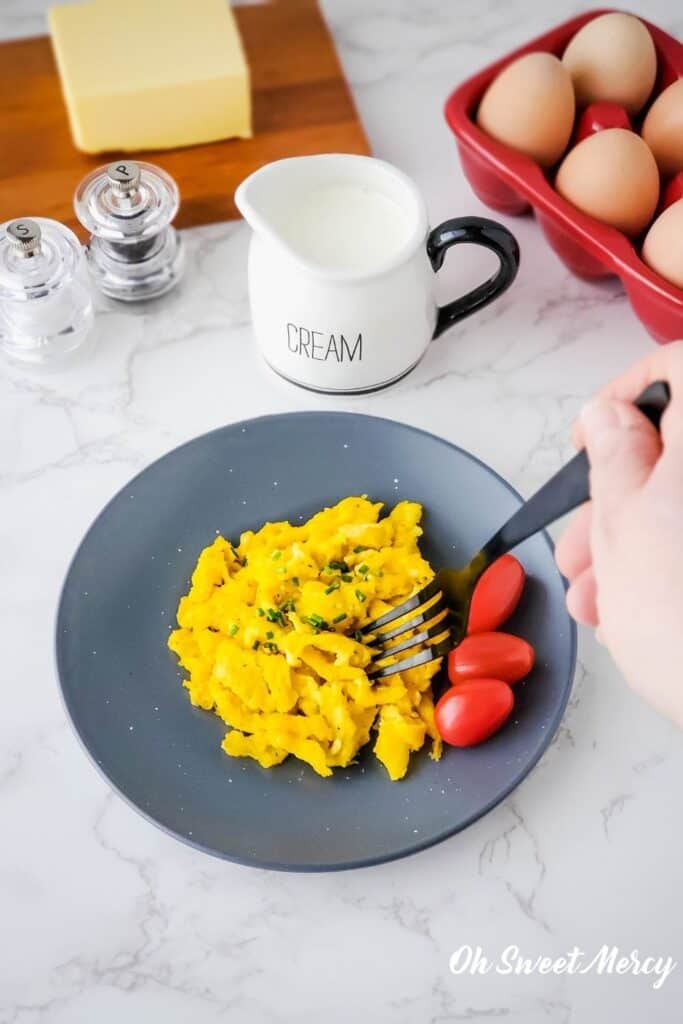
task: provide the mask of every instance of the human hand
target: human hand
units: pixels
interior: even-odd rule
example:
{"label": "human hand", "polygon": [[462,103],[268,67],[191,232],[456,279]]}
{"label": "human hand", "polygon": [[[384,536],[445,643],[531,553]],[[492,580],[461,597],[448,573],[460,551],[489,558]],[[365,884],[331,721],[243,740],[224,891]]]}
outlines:
{"label": "human hand", "polygon": [[[584,407],[573,431],[577,447],[585,447],[589,458],[591,500],[581,507],[556,546],[557,565],[571,583],[566,600],[571,615],[581,623],[600,627],[598,632],[627,680],[648,702],[683,728],[683,340],[660,348],[612,383]],[[667,380],[672,397],[660,423],[661,436],[631,401],[654,380]]]}

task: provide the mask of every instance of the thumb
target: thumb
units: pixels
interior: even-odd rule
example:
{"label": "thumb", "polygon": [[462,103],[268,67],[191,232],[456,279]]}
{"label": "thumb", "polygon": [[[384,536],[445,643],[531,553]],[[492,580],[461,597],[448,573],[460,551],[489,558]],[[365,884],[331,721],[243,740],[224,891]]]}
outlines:
{"label": "thumb", "polygon": [[636,491],[645,483],[661,453],[661,440],[654,426],[633,404],[599,396],[589,402],[581,412],[581,424],[591,471],[591,497],[604,507],[616,509],[630,495]]}

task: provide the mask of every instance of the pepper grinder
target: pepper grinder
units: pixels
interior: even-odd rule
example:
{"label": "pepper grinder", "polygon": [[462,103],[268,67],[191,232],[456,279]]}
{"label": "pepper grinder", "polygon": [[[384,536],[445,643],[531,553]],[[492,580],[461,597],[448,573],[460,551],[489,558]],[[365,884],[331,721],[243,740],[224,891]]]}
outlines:
{"label": "pepper grinder", "polygon": [[170,290],[182,276],[184,255],[179,236],[170,223],[179,208],[179,192],[173,179],[159,167],[143,162],[121,160],[98,168],[85,177],[76,190],[74,202],[77,218],[92,235],[85,249],[88,265],[94,282],[105,295],[124,301],[137,301],[159,296]]}
{"label": "pepper grinder", "polygon": [[73,232],[58,222],[45,218],[20,218],[0,225],[0,347],[5,354],[16,360],[37,365],[55,362],[78,348],[87,337],[93,322],[93,309],[81,245]]}

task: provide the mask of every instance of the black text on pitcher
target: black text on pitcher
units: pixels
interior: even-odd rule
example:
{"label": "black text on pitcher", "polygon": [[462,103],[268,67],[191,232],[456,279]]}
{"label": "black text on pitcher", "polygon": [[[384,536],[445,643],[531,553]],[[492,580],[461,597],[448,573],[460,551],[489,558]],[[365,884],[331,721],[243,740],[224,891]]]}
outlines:
{"label": "black text on pitcher", "polygon": [[336,334],[313,330],[291,323],[287,323],[287,344],[290,352],[318,361],[325,361],[332,360],[340,363],[347,362],[362,361],[362,354],[363,344],[362,333],[358,333],[355,339],[348,340],[342,333]]}

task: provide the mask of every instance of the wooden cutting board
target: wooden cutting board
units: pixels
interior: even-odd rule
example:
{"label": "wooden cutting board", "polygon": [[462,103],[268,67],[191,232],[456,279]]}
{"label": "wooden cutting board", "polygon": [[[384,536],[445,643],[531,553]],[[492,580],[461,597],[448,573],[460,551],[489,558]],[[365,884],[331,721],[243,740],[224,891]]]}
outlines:
{"label": "wooden cutting board", "polygon": [[[246,140],[231,140],[180,149],[130,154],[159,164],[173,176],[179,186],[182,202],[175,224],[181,228],[239,217],[232,198],[237,185],[256,168],[277,158],[321,152],[369,153],[369,147],[326,25],[315,0],[272,0],[268,2],[234,8],[252,72],[254,138]],[[19,216],[48,216],[69,225],[83,238],[84,234],[73,213],[72,198],[76,185],[90,169],[108,161],[107,155],[90,156],[80,152],[73,146],[49,37],[36,37],[0,43],[0,222]]]}

